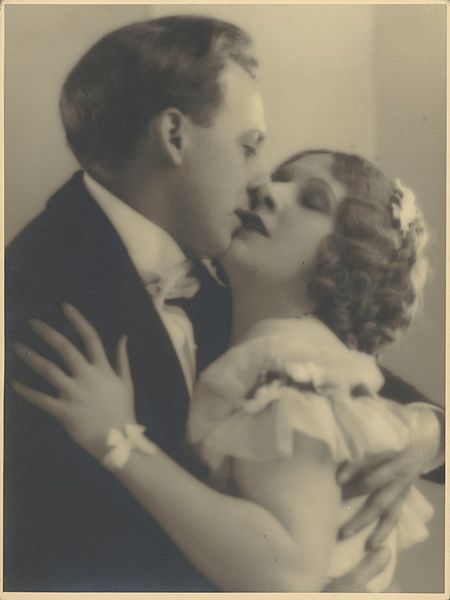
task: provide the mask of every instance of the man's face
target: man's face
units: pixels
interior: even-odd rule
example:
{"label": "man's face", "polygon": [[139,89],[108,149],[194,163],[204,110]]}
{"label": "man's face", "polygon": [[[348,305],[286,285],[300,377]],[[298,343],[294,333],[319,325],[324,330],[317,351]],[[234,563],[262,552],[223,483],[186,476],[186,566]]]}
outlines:
{"label": "man's face", "polygon": [[265,135],[265,124],[262,100],[254,81],[245,70],[235,63],[229,63],[222,72],[223,103],[209,127],[198,126],[189,119],[189,134],[184,163],[180,166],[177,198],[175,228],[172,235],[190,256],[220,256],[229,248],[233,235],[241,228],[241,221],[236,211],[250,209],[249,190],[255,187],[266,175],[263,169],[260,154],[260,145]]}

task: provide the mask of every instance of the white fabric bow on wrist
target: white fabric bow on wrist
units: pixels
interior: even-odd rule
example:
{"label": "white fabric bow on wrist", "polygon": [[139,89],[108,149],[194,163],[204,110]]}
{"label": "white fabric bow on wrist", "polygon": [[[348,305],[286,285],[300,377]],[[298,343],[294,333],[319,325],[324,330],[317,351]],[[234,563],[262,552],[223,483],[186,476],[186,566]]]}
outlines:
{"label": "white fabric bow on wrist", "polygon": [[148,455],[157,453],[158,447],[144,435],[145,427],[137,424],[127,424],[124,428],[124,433],[114,428],[110,429],[106,442],[108,446],[114,448],[106,454],[103,460],[104,466],[111,470],[115,470],[123,468],[127,462],[133,450],[137,450]]}

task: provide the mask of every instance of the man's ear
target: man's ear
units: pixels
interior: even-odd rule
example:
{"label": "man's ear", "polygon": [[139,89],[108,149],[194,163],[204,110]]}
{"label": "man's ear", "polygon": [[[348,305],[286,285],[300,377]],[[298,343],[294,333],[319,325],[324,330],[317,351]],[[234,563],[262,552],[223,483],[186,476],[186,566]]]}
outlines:
{"label": "man's ear", "polygon": [[177,166],[183,164],[187,141],[187,118],[180,110],[173,108],[168,108],[161,113],[157,120],[156,125],[160,148],[167,159],[172,165]]}

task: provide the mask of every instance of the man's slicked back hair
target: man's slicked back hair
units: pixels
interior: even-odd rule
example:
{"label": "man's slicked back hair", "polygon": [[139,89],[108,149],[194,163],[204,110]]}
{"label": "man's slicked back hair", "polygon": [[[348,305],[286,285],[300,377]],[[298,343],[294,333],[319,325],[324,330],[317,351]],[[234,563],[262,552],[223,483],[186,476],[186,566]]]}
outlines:
{"label": "man's slicked back hair", "polygon": [[222,92],[219,77],[228,60],[235,61],[253,77],[258,63],[251,52],[252,41],[248,34],[235,25],[212,18],[191,15],[166,17],[128,25],[108,34],[97,42],[81,59],[67,77],[61,94],[60,109],[68,143],[81,165],[86,168],[97,165],[112,169],[121,169],[135,156],[140,141],[150,120],[169,107],[176,108],[191,118],[197,124],[206,126],[211,123],[222,101]]}

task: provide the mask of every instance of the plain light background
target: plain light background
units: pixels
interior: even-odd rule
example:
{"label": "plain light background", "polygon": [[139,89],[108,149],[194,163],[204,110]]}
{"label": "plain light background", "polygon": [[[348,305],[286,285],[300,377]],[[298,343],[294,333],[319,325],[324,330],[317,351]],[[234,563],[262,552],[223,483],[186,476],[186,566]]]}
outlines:
{"label": "plain light background", "polygon": [[[48,198],[78,167],[66,145],[58,111],[59,92],[65,76],[81,55],[104,33],[130,22],[175,13],[206,14],[236,22],[253,36],[261,67],[259,79],[265,103],[269,132],[265,153],[270,166],[294,152],[304,148],[321,147],[361,153],[393,177],[398,177],[415,191],[430,227],[432,241],[429,252],[433,273],[424,298],[424,307],[409,332],[386,353],[383,362],[438,403],[444,404],[445,266],[446,18],[446,5],[214,5],[128,5],[6,5],[5,10],[6,28],[5,77],[5,239],[9,242],[27,222],[42,210]],[[439,591],[438,579],[442,584],[442,565],[436,558],[443,549],[443,535],[438,535],[418,557],[413,553],[417,579],[413,591]],[[434,528],[444,526],[440,516]]]}

